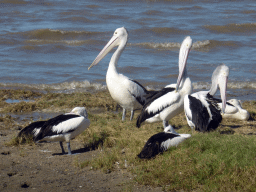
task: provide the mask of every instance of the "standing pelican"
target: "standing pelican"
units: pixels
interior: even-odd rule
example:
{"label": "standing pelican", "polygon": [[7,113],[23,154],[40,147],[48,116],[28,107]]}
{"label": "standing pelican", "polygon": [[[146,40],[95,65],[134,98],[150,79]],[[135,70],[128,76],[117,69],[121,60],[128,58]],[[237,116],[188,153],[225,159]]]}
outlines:
{"label": "standing pelican", "polygon": [[223,64],[218,66],[215,70],[212,75],[212,83],[210,91],[201,91],[194,93],[190,95],[186,95],[184,101],[184,108],[187,121],[189,126],[193,129],[203,132],[213,130],[217,128],[219,124],[222,120],[221,110],[218,104],[219,100],[214,98],[213,95],[217,92],[218,86],[220,89],[222,104],[222,113],[225,113],[226,103],[226,93],[227,83],[229,72],[229,68]]}
{"label": "standing pelican", "polygon": [[88,69],[88,70],[100,62],[114,47],[118,46],[117,50],[116,50],[111,58],[107,72],[106,77],[106,83],[111,96],[123,109],[123,113],[122,118],[123,122],[125,120],[125,116],[126,110],[131,110],[131,115],[130,120],[132,120],[134,114],[134,110],[141,109],[145,102],[144,96],[149,92],[140,84],[134,80],[130,79],[122,74],[119,74],[116,69],[117,64],[120,57],[127,43],[128,35],[127,30],[123,27],[115,30],[113,36],[99,54]]}
{"label": "standing pelican", "polygon": [[171,133],[177,134],[173,128],[168,122],[169,120],[183,111],[184,99],[184,95],[192,93],[192,85],[190,79],[187,74],[186,66],[189,52],[192,46],[192,40],[188,35],[183,41],[181,45],[179,56],[179,75],[177,80],[177,84],[172,84],[167,86],[161,90],[156,92],[148,97],[146,102],[137,120],[137,127],[140,127],[141,123],[146,122],[151,123],[161,121],[163,121],[164,130],[170,130]]}
{"label": "standing pelican", "polygon": [[68,152],[69,155],[71,155],[70,140],[74,139],[74,138],[88,128],[90,124],[86,110],[84,107],[76,107],[69,113],[63,114],[55,117],[46,121],[39,131],[34,139],[35,142],[47,141],[54,142],[59,141],[61,149],[63,154],[65,153],[62,142],[65,141],[67,142]]}

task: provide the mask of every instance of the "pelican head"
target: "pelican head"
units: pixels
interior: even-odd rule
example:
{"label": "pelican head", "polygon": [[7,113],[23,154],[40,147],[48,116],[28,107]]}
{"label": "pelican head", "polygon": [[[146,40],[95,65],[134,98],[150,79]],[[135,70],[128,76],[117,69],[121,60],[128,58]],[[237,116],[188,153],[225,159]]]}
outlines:
{"label": "pelican head", "polygon": [[124,27],[116,29],[112,37],[109,41],[101,51],[93,62],[88,69],[88,70],[92,67],[96,65],[111,51],[114,47],[119,46],[120,49],[123,49],[125,46],[127,42],[128,37],[128,33],[126,29]]}
{"label": "pelican head", "polygon": [[242,120],[248,120],[250,117],[250,113],[246,110],[242,108],[242,104],[240,100],[234,99],[230,99],[232,100],[226,101],[231,104],[238,109],[239,113],[238,114],[240,115],[236,116],[237,119]]}
{"label": "pelican head", "polygon": [[71,113],[82,116],[86,118],[88,117],[87,111],[86,111],[85,107],[76,107],[73,109],[72,110],[70,113]]}
{"label": "pelican head", "polygon": [[234,99],[230,99],[228,102],[234,106],[240,108],[241,109],[242,108],[242,104],[240,100]]}
{"label": "pelican head", "polygon": [[182,79],[186,70],[186,66],[189,53],[192,46],[192,39],[189,37],[191,36],[187,36],[183,41],[180,48],[179,57],[179,75],[177,80],[176,91],[177,91],[180,85]]}
{"label": "pelican head", "polygon": [[228,79],[229,73],[229,67],[223,64],[222,64],[218,66],[213,73],[212,78],[212,86],[209,92],[210,95],[214,95],[216,92],[219,85],[219,87],[221,96],[222,104],[222,113],[225,113],[226,103],[226,92]]}

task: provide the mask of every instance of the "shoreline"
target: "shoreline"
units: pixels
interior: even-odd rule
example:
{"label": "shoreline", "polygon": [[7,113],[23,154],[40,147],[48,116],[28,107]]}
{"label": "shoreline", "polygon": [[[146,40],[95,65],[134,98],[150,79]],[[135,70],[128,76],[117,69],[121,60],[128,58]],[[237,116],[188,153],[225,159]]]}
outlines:
{"label": "shoreline", "polygon": [[[108,90],[104,80],[100,80],[93,82],[87,80],[81,81],[75,81],[58,83],[50,84],[30,84],[8,83],[0,83],[0,90],[28,90],[41,93],[65,93],[69,94],[74,93],[95,93],[104,91]],[[255,100],[256,96],[256,82],[230,82],[229,80],[227,90],[227,99],[237,99],[243,101],[250,101]],[[169,82],[156,82],[141,80],[137,80],[148,90],[159,90],[166,86]],[[204,91],[210,89],[211,83],[209,82],[192,82],[193,88],[193,92]],[[219,97],[219,92],[217,92],[215,97]],[[170,82],[176,82],[175,80]]]}

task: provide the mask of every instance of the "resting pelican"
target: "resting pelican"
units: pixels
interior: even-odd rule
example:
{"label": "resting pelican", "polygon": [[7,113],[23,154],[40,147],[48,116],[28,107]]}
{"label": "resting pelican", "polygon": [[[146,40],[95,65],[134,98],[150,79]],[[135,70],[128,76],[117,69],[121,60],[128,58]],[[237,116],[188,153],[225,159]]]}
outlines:
{"label": "resting pelican", "polygon": [[[234,119],[241,120],[248,120],[250,116],[250,115],[248,111],[242,108],[242,105],[240,100],[235,99],[231,99],[227,101],[225,112],[226,113],[222,114],[222,118]],[[220,108],[222,108],[222,104],[220,101],[218,104]]]}
{"label": "resting pelican", "polygon": [[137,127],[140,127],[141,123],[145,122],[152,123],[160,121],[163,121],[164,130],[171,130],[172,133],[177,134],[173,128],[168,122],[169,120],[183,111],[184,99],[184,95],[192,93],[192,85],[190,79],[187,74],[186,66],[189,52],[192,46],[192,40],[189,36],[184,39],[181,45],[179,56],[179,75],[177,80],[177,84],[172,84],[167,86],[161,90],[156,92],[148,97],[146,102],[137,120]]}
{"label": "resting pelican", "polygon": [[70,140],[74,139],[77,135],[81,134],[84,130],[88,128],[90,124],[86,110],[84,107],[76,107],[69,113],[63,114],[55,117],[46,121],[37,134],[34,140],[36,142],[47,141],[54,142],[59,141],[61,149],[62,149],[62,153],[65,154],[65,150],[64,150],[62,142],[65,141],[67,142],[68,154],[71,155]]}
{"label": "resting pelican", "polygon": [[223,64],[218,66],[215,70],[212,75],[212,85],[210,91],[201,91],[194,93],[190,95],[186,95],[184,101],[184,108],[187,121],[189,126],[193,129],[203,132],[213,130],[217,128],[219,124],[222,120],[221,110],[218,104],[219,100],[214,98],[213,96],[216,92],[219,86],[221,95],[222,105],[222,113],[225,113],[226,103],[226,90],[228,77],[229,73],[229,68]]}
{"label": "resting pelican", "polygon": [[143,86],[136,81],[128,78],[122,74],[119,74],[116,69],[116,66],[121,55],[127,43],[128,35],[127,30],[123,27],[115,30],[113,36],[99,54],[88,69],[88,70],[99,63],[114,47],[118,46],[117,50],[114,53],[110,61],[106,76],[106,83],[111,96],[123,109],[123,113],[122,118],[123,122],[125,120],[125,116],[126,110],[131,110],[131,115],[130,120],[132,120],[134,114],[134,110],[141,109],[145,102],[145,98],[144,97],[148,92]]}
{"label": "resting pelican", "polygon": [[167,150],[171,147],[174,146],[176,147],[182,142],[188,138],[192,137],[191,136],[190,134],[175,134],[170,131],[172,130],[166,130],[163,132],[161,132],[154,135],[149,138],[142,150],[138,156],[139,158],[144,159],[149,159],[154,157],[158,154],[163,152]]}

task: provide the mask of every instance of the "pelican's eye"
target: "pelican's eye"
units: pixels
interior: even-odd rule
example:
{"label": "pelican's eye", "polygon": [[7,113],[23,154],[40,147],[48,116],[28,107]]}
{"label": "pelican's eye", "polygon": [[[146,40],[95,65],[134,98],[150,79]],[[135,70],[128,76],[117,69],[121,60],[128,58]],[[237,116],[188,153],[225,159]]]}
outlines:
{"label": "pelican's eye", "polygon": [[117,32],[113,33],[116,34],[117,34]]}

